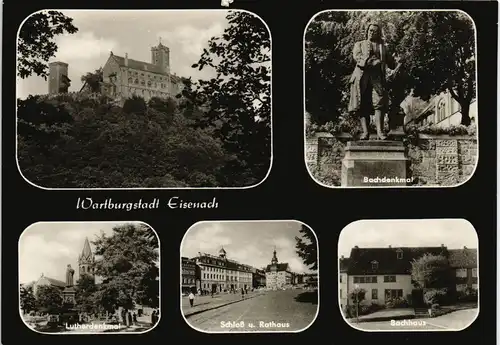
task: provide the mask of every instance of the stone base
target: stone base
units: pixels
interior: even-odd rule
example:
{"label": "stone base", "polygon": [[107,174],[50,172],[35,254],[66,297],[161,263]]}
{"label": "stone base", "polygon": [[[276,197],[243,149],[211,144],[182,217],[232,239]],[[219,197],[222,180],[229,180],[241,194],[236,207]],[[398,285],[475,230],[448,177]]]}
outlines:
{"label": "stone base", "polygon": [[411,182],[407,177],[407,170],[408,160],[405,153],[405,148],[403,143],[399,141],[377,140],[369,140],[365,141],[348,142],[345,150],[345,154],[342,165],[341,187],[359,187],[382,186],[388,187],[399,186],[406,186]]}
{"label": "stone base", "polygon": [[62,294],[63,298],[63,302],[66,304],[69,304],[74,305],[76,302],[75,298],[76,292],[76,291],[74,287],[67,287],[63,290]]}

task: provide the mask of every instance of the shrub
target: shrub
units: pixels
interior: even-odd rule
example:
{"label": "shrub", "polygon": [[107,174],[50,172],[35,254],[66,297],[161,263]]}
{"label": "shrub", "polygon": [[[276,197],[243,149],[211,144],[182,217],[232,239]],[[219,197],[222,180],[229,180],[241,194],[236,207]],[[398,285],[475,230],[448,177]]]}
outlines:
{"label": "shrub", "polygon": [[457,292],[457,300],[460,302],[477,302],[478,300],[478,291],[474,289],[467,288],[466,290]]}
{"label": "shrub", "polygon": [[409,305],[408,301],[404,298],[394,298],[386,300],[386,305],[385,303],[386,308],[405,308],[409,307]]}
{"label": "shrub", "polygon": [[424,292],[424,300],[427,305],[431,306],[434,304],[438,304],[442,305],[447,303],[448,301],[448,293],[447,289],[426,289]]}
{"label": "shrub", "polygon": [[[367,315],[376,312],[385,308],[385,306],[376,304],[372,303],[374,304],[359,305],[358,312],[358,316]],[[356,313],[356,305],[349,305],[344,308],[344,316],[347,318],[355,318],[357,314]]]}
{"label": "shrub", "polygon": [[438,304],[432,304],[431,309],[435,310],[440,309],[440,305]]}

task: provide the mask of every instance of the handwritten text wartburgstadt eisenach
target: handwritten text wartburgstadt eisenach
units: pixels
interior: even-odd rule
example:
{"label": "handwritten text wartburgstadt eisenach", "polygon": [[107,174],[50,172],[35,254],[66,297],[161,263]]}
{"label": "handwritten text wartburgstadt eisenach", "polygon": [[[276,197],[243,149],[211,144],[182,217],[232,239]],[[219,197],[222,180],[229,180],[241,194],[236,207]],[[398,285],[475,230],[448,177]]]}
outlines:
{"label": "handwritten text wartburgstadt eisenach", "polygon": [[[107,198],[103,200],[95,200],[89,196],[85,198],[78,198],[76,205],[76,210],[123,210],[127,211],[138,210],[159,209],[162,204],[158,198],[147,200],[140,199],[132,202],[124,202],[116,201],[111,198]],[[175,196],[168,199],[165,206],[171,209],[211,209],[218,208],[218,203],[215,197],[209,201],[205,200],[191,201],[181,199],[180,197]]]}

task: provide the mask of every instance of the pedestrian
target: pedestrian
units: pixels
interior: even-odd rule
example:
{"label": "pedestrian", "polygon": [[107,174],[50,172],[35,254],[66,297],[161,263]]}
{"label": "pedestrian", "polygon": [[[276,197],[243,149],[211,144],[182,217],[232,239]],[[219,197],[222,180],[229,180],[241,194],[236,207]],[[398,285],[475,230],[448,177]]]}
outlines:
{"label": "pedestrian", "polygon": [[244,290],[245,289],[241,288],[241,297],[244,298]]}
{"label": "pedestrian", "polygon": [[195,297],[193,293],[191,291],[189,295],[190,296],[188,296],[191,308],[192,307],[194,306],[194,299]]}

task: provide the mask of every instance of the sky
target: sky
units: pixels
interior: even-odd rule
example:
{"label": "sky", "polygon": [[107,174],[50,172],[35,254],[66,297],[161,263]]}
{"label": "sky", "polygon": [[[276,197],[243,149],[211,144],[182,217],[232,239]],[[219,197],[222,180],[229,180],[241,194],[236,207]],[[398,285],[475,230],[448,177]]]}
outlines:
{"label": "sky", "polygon": [[[74,11],[60,11],[65,15],[74,19],[73,23],[79,30],[76,34],[56,36],[55,42],[58,46],[58,51],[51,61],[61,61],[69,64],[68,73],[72,82],[69,91],[79,91],[82,85],[80,77],[88,72],[92,72],[105,64],[112,50],[115,55],[124,56],[127,52],[130,59],[151,62],[151,47],[158,45],[160,38],[162,43],[170,48],[170,56],[171,72],[184,77],[192,77],[196,80],[213,76],[213,70],[204,69],[201,71],[191,68],[192,64],[196,63],[211,37],[220,35],[227,25],[226,16],[229,10],[161,11]],[[32,76],[26,79],[17,78],[17,97],[22,99],[31,94],[46,94],[48,90],[47,82],[41,77]]]}
{"label": "sky", "polygon": [[440,246],[442,243],[450,249],[459,249],[465,246],[469,248],[478,248],[478,239],[476,231],[468,221],[459,219],[442,219],[436,220],[430,219],[428,220],[366,220],[354,222],[343,229],[339,237],[338,250],[338,255],[348,257],[352,248],[356,245],[361,248],[374,247],[407,247],[430,246]]}
{"label": "sky", "polygon": [[24,231],[20,237],[19,244],[19,275],[20,283],[29,283],[38,279],[43,274],[48,277],[60,280],[65,281],[66,268],[69,263],[75,271],[74,278],[75,283],[78,279],[78,257],[81,253],[83,249],[85,238],[88,237],[93,252],[95,247],[91,243],[102,231],[107,235],[111,235],[113,226],[125,224],[124,223],[104,222],[77,222],[73,223],[65,222],[56,222],[54,223],[43,222],[32,225]]}
{"label": "sky", "polygon": [[278,261],[282,263],[288,263],[292,271],[296,273],[308,273],[312,272],[303,263],[301,258],[296,254],[295,243],[295,236],[301,237],[300,233],[301,223],[294,221],[258,222],[205,222],[199,223],[190,228],[186,234],[181,245],[181,256],[192,258],[197,256],[198,252],[218,255],[222,246],[225,250],[228,258],[260,269],[270,264],[275,246],[276,248]]}

